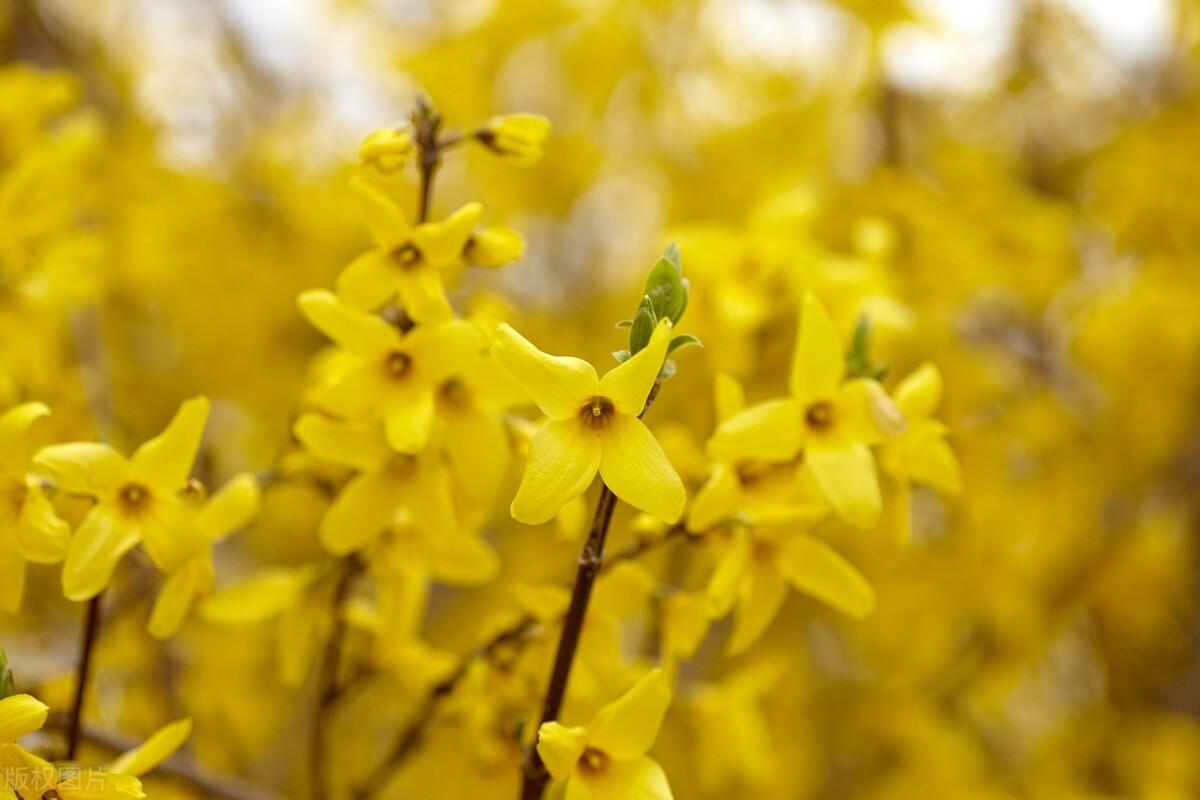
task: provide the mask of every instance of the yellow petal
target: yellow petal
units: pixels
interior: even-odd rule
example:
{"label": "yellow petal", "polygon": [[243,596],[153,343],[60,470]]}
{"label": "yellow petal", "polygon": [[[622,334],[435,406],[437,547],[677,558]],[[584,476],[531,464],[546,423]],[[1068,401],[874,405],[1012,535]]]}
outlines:
{"label": "yellow petal", "polygon": [[48,706],[28,694],[17,694],[0,699],[0,743],[11,743],[43,727],[48,714]]}
{"label": "yellow petal", "polygon": [[398,345],[400,336],[397,331],[380,317],[343,303],[331,292],[324,290],[310,290],[301,294],[298,299],[299,308],[307,319],[319,330],[341,347],[350,352],[368,356],[381,354]]}
{"label": "yellow petal", "polygon": [[[148,625],[148,632],[157,639],[164,640],[175,635],[183,624],[194,602],[200,594],[204,567],[200,566],[195,568],[189,565],[168,575],[155,600]],[[197,559],[207,561],[208,556],[204,555]],[[211,565],[208,569],[211,575]]]}
{"label": "yellow petal", "polygon": [[17,406],[0,415],[0,470],[13,474],[19,474],[24,471],[25,466],[32,454],[29,449],[29,430],[38,420],[50,415],[50,409],[41,402],[29,402]]}
{"label": "yellow petal", "polygon": [[257,623],[277,616],[296,605],[311,585],[314,576],[309,569],[276,568],[267,570],[240,584],[224,589],[208,598],[200,606],[200,613],[208,621],[223,625],[236,625]]}
{"label": "yellow petal", "polygon": [[904,431],[906,423],[900,411],[878,382],[867,379],[857,379],[846,382],[838,391],[835,402],[836,435],[845,441],[872,444],[877,444]]}
{"label": "yellow petal", "polygon": [[602,429],[600,438],[602,450],[600,473],[606,485],[622,500],[671,524],[675,523],[681,517],[686,498],[686,494],[682,481],[654,436],[639,418],[625,413],[612,414],[607,426]]}
{"label": "yellow petal", "polygon": [[677,592],[665,598],[661,605],[661,621],[664,651],[676,658],[689,658],[695,653],[708,631],[710,622],[709,611],[709,600],[703,593]]}
{"label": "yellow petal", "polygon": [[565,780],[572,774],[578,761],[584,752],[587,730],[581,727],[567,727],[557,722],[548,722],[541,725],[538,732],[537,750],[552,777],[559,780]]}
{"label": "yellow petal", "polygon": [[59,771],[55,766],[29,752],[18,745],[4,742],[0,747],[0,771],[9,787],[19,793],[22,798],[41,798],[47,793],[57,789]]}
{"label": "yellow petal", "polygon": [[138,779],[131,775],[113,774],[90,768],[82,768],[61,775],[56,790],[61,800],[139,800],[146,796]]}
{"label": "yellow petal", "polygon": [[444,280],[440,269],[437,265],[427,261],[422,261],[412,266],[400,269],[395,274],[394,279],[400,295],[400,302],[407,314],[414,320],[422,323],[446,320],[453,316],[453,311],[446,292]]}
{"label": "yellow petal", "polygon": [[355,309],[368,310],[379,308],[397,293],[399,284],[399,273],[400,267],[385,250],[372,250],[358,256],[345,267],[338,276],[335,283],[336,295],[342,302]]}
{"label": "yellow petal", "polygon": [[790,388],[793,396],[803,403],[820,398],[829,398],[835,393],[843,377],[845,366],[842,344],[833,323],[823,305],[812,293],[805,295],[804,307],[791,369]]}
{"label": "yellow petal", "polygon": [[589,614],[605,615],[621,619],[643,610],[649,602],[657,584],[654,575],[644,566],[631,562],[622,562],[604,573],[596,584],[589,608]]}
{"label": "yellow petal", "polygon": [[145,775],[163,762],[178,750],[190,736],[193,727],[191,718],[185,718],[171,723],[163,727],[150,736],[142,745],[121,755],[108,767],[107,772],[114,774],[121,774],[139,777]]}
{"label": "yellow petal", "polygon": [[462,254],[465,244],[482,213],[482,206],[477,202],[470,202],[461,207],[440,223],[425,223],[413,229],[412,238],[424,258],[435,265],[444,264],[458,259]]}
{"label": "yellow petal", "polygon": [[521,235],[513,229],[502,226],[489,226],[473,232],[466,245],[464,253],[466,259],[474,266],[496,268],[520,259],[524,255],[525,242]]}
{"label": "yellow petal", "polygon": [[567,610],[570,600],[570,591],[558,585],[537,585],[518,583],[511,586],[510,592],[514,602],[525,613],[544,623],[558,620]]}
{"label": "yellow petal", "polygon": [[435,541],[422,555],[432,577],[440,582],[453,585],[481,585],[492,580],[500,569],[500,559],[495,550],[480,538],[451,529],[430,532]]}
{"label": "yellow petal", "polygon": [[642,413],[648,395],[656,380],[665,360],[667,348],[670,342],[672,326],[670,320],[664,319],[659,321],[646,347],[608,372],[599,380],[599,394],[610,399],[619,412],[636,416]]}
{"label": "yellow petal", "polygon": [[438,383],[450,376],[460,372],[484,352],[484,341],[477,328],[464,320],[456,319],[440,323],[421,325],[412,330],[404,339],[405,348],[412,353],[415,369],[418,373],[419,380],[428,384]]}
{"label": "yellow petal", "polygon": [[336,464],[343,464],[361,470],[377,469],[388,457],[388,447],[379,424],[375,421],[357,422],[346,422],[334,420],[319,414],[303,414],[293,426],[293,433],[309,452],[318,457]]}
{"label": "yellow petal", "polygon": [[786,596],[787,586],[782,575],[774,564],[757,561],[752,562],[749,572],[749,579],[743,583],[735,620],[734,631],[727,647],[728,655],[733,656],[742,653],[758,640],[778,614]]}
{"label": "yellow petal", "polygon": [[490,505],[502,487],[510,466],[509,438],[503,425],[495,415],[472,408],[447,414],[445,418],[445,447],[447,456],[463,491],[472,501],[485,506]]}
{"label": "yellow petal", "polygon": [[376,472],[358,476],[348,483],[327,511],[320,524],[319,535],[322,545],[333,555],[344,555],[360,549],[372,541],[386,529],[394,520],[400,501],[399,493],[402,489],[397,480],[387,472]]}
{"label": "yellow petal", "polygon": [[22,557],[31,562],[47,564],[57,563],[65,557],[70,539],[69,525],[57,516],[54,507],[40,484],[31,480],[26,486],[26,491],[16,528],[17,536],[17,547]]}
{"label": "yellow petal", "polygon": [[501,324],[496,330],[491,352],[495,358],[529,394],[532,399],[547,416],[558,420],[575,417],[585,403],[598,394],[599,383],[594,368],[579,358],[552,356],[541,352],[507,324]]}
{"label": "yellow petal", "polygon": [[166,429],[159,435],[143,444],[134,454],[130,462],[133,473],[160,491],[174,493],[183,487],[189,478],[209,414],[209,403],[206,397],[196,397],[184,402]]}
{"label": "yellow petal", "polygon": [[355,419],[377,412],[383,399],[394,386],[380,359],[365,360],[353,356],[353,360],[338,365],[339,369],[329,375],[327,379],[315,388],[313,394],[314,402],[323,410],[333,415],[350,419]]}
{"label": "yellow petal", "polygon": [[258,512],[261,501],[261,492],[256,479],[252,474],[242,473],[229,480],[217,493],[207,500],[200,512],[200,523],[208,541],[216,541],[248,525],[251,520]]}
{"label": "yellow petal", "polygon": [[795,457],[800,450],[803,440],[802,413],[796,401],[790,398],[783,398],[752,406],[722,423],[708,442],[707,451],[711,458],[719,460],[757,459],[768,461],[787,461]]}
{"label": "yellow petal", "polygon": [[146,553],[161,571],[171,573],[181,568],[195,556],[208,550],[210,543],[201,525],[197,509],[180,501],[176,496],[156,497],[150,509],[138,522],[141,533],[141,543]]}
{"label": "yellow petal", "polygon": [[870,527],[877,521],[881,511],[881,499],[872,453],[866,445],[833,443],[829,445],[812,440],[805,454],[805,463],[825,497],[837,513],[848,522],[859,527]]}
{"label": "yellow petal", "polygon": [[730,551],[724,555],[709,580],[706,592],[711,617],[718,618],[728,613],[741,594],[743,585],[749,577],[751,550],[751,542],[748,533],[743,529],[738,529],[733,539]]}
{"label": "yellow petal", "polygon": [[687,520],[687,527],[690,532],[699,533],[706,531],[716,524],[736,514],[741,506],[741,486],[735,469],[731,464],[719,463],[714,465],[706,483],[695,495]]}
{"label": "yellow petal", "polygon": [[90,599],[106,588],[118,563],[124,555],[140,542],[140,533],[137,527],[117,517],[111,508],[101,504],[89,512],[71,540],[62,571],[62,586],[67,599],[78,602]]}
{"label": "yellow petal", "polygon": [[373,239],[380,248],[389,249],[401,245],[407,240],[409,231],[408,224],[402,211],[394,201],[381,191],[362,180],[356,178],[351,181],[351,187],[358,200]]}
{"label": "yellow petal", "polygon": [[715,376],[714,385],[714,399],[717,423],[722,423],[742,411],[746,404],[744,387],[735,377],[721,371]]}
{"label": "yellow petal", "polygon": [[671,699],[671,690],[665,674],[662,669],[653,669],[617,700],[601,709],[587,728],[587,744],[601,750],[614,759],[629,760],[645,755],[654,743]]}
{"label": "yellow petal", "polygon": [[559,421],[548,420],[541,426],[531,442],[525,468],[520,485],[511,505],[510,512],[517,521],[533,525],[545,522],[552,518],[569,502],[581,495],[592,482],[601,463],[601,445],[599,437],[584,428],[580,421],[574,418]]}
{"label": "yellow petal", "polygon": [[[590,780],[572,780],[566,800],[674,800],[666,775],[660,766],[647,756],[627,761],[617,761],[609,764]],[[588,792],[572,795],[571,788],[587,786]]]}
{"label": "yellow petal", "polygon": [[577,541],[589,527],[590,512],[585,497],[582,495],[563,506],[555,520],[557,538],[562,541]]}
{"label": "yellow petal", "polygon": [[874,612],[876,602],[874,590],[858,570],[824,542],[805,534],[798,534],[790,537],[781,544],[777,562],[784,576],[794,588],[811,595],[850,616],[858,620]]}
{"label": "yellow petal", "polygon": [[53,480],[60,490],[68,493],[100,496],[114,491],[127,474],[129,465],[119,453],[106,444],[80,442],[47,446],[34,456],[34,466]]}
{"label": "yellow petal", "polygon": [[895,390],[895,400],[904,416],[909,419],[916,419],[932,416],[940,403],[943,391],[943,381],[941,373],[933,363],[925,363],[902,380]]}
{"label": "yellow petal", "polygon": [[922,440],[919,446],[909,449],[906,453],[905,465],[912,480],[930,486],[947,495],[959,495],[962,490],[962,474],[957,458],[947,442],[939,436],[931,436]]}
{"label": "yellow petal", "polygon": [[392,388],[388,394],[384,411],[385,432],[387,443],[398,452],[412,454],[424,448],[432,429],[435,412],[435,403],[432,387],[405,381],[402,385]]}

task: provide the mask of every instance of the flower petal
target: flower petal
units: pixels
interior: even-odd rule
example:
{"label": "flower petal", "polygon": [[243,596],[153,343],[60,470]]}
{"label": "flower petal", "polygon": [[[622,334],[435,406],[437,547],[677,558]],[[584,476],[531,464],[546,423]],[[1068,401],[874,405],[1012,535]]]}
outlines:
{"label": "flower petal", "polygon": [[862,619],[873,613],[876,605],[875,591],[858,570],[828,545],[815,537],[805,534],[788,537],[781,545],[777,563],[784,576],[793,587],[817,598],[853,618]]}
{"label": "flower petal", "polygon": [[389,249],[404,243],[408,239],[409,227],[404,214],[396,202],[381,191],[360,179],[352,179],[351,185],[362,210],[373,239],[380,248]]}
{"label": "flower petal", "polygon": [[495,415],[472,408],[448,413],[444,418],[445,446],[447,457],[464,492],[473,502],[483,506],[489,506],[500,490],[508,473],[511,459],[507,433],[502,423]]}
{"label": "flower petal", "polygon": [[[590,781],[573,780],[572,785],[590,785],[590,795],[585,794],[581,796],[604,800],[620,798],[620,800],[673,800],[673,796],[666,776],[660,765],[648,757],[643,757],[628,761],[619,761],[610,764]],[[577,800],[569,795],[567,800]]]}
{"label": "flower petal", "polygon": [[293,433],[309,452],[321,459],[363,470],[376,469],[387,459],[389,450],[381,427],[377,421],[349,422],[334,420],[319,414],[308,413],[301,416],[294,425]]}
{"label": "flower petal", "polygon": [[635,759],[644,755],[653,746],[671,699],[671,690],[666,676],[662,669],[653,669],[614,702],[601,709],[587,728],[587,745],[595,747],[615,759],[622,760]]}
{"label": "flower petal", "polygon": [[400,338],[398,332],[380,317],[360,310],[339,300],[337,296],[326,290],[312,290],[301,293],[297,302],[302,313],[315,327],[341,347],[350,352],[369,356],[381,354],[396,346]]}
{"label": "flower petal", "polygon": [[905,466],[911,479],[916,482],[930,486],[944,494],[955,496],[962,492],[962,476],[961,469],[955,454],[947,442],[939,436],[930,436],[922,440],[919,445],[908,449],[905,454]]}
{"label": "flower petal", "polygon": [[385,403],[384,420],[387,443],[398,452],[412,454],[424,448],[432,429],[435,413],[435,402],[432,387],[407,381],[389,390]]}
{"label": "flower petal", "polygon": [[647,397],[655,382],[663,365],[670,340],[672,327],[669,319],[659,321],[646,347],[605,374],[599,381],[599,394],[611,400],[618,411],[635,416],[642,414]]}
{"label": "flower petal", "polygon": [[454,319],[442,323],[421,325],[413,329],[404,339],[405,347],[413,355],[414,367],[418,372],[420,380],[429,384],[435,384],[459,372],[484,353],[485,343],[477,327],[464,320]]}
{"label": "flower petal", "polygon": [[34,457],[34,466],[54,481],[60,490],[68,493],[81,494],[97,497],[114,491],[127,474],[128,465],[124,457],[111,447],[105,444],[80,442],[54,445],[43,448]]}
{"label": "flower petal", "polygon": [[255,477],[248,473],[242,473],[229,480],[220,490],[207,500],[200,512],[200,523],[206,537],[211,542],[220,540],[231,533],[246,526],[258,512],[261,501],[261,491]]}
{"label": "flower petal", "polygon": [[398,495],[403,488],[394,476],[385,471],[360,475],[349,482],[326,512],[319,526],[319,537],[323,546],[333,555],[344,555],[360,549],[373,540],[393,522],[401,499]]}
{"label": "flower petal", "polygon": [[695,495],[687,519],[687,527],[690,532],[699,533],[706,531],[716,524],[738,512],[741,502],[741,488],[735,468],[730,464],[718,463],[713,465],[709,478],[702,488]]}
{"label": "flower petal", "polygon": [[894,394],[896,402],[904,416],[909,419],[917,419],[932,416],[940,403],[943,392],[943,381],[941,373],[933,363],[925,363],[902,380],[897,387]]}
{"label": "flower petal", "polygon": [[599,437],[586,430],[577,419],[547,420],[532,439],[522,480],[510,508],[513,518],[526,524],[540,524],[554,517],[564,505],[582,494],[592,482],[601,464],[601,445]]}
{"label": "flower petal", "polygon": [[866,379],[855,379],[845,383],[839,388],[835,402],[836,435],[846,441],[873,444],[880,443],[903,432],[906,426],[905,419],[896,405],[877,381]]}
{"label": "flower petal", "polygon": [[42,728],[47,718],[49,707],[29,694],[16,694],[0,699],[0,743],[12,743],[25,736]]}
{"label": "flower petal", "polygon": [[786,597],[787,585],[775,564],[754,560],[749,571],[750,578],[743,585],[736,614],[733,634],[727,646],[727,653],[731,656],[742,653],[758,640],[776,617]]}
{"label": "flower petal", "polygon": [[62,571],[62,586],[67,599],[78,602],[90,599],[106,588],[118,563],[124,555],[140,541],[141,536],[138,528],[117,517],[113,509],[105,505],[99,505],[89,512],[71,540]]}
{"label": "flower petal", "polygon": [[223,625],[253,624],[276,617],[297,604],[312,584],[314,575],[310,569],[276,568],[266,570],[240,584],[229,587],[206,599],[199,609],[202,616],[208,621]]}
{"label": "flower petal", "polygon": [[436,223],[426,223],[413,228],[412,239],[425,259],[434,264],[440,265],[456,260],[461,256],[465,244],[482,213],[482,205],[477,202],[469,202],[458,209],[443,221]]}
{"label": "flower petal", "polygon": [[537,750],[552,777],[559,780],[566,780],[572,774],[579,759],[584,752],[587,732],[584,727],[567,727],[557,722],[548,722],[541,725],[538,731]]}
{"label": "flower petal", "polygon": [[106,770],[109,774],[120,775],[128,775],[139,777],[149,772],[166,760],[184,744],[191,734],[193,725],[191,718],[184,718],[164,726],[149,737],[138,747],[123,753]]}
{"label": "flower petal", "polygon": [[834,394],[844,375],[845,359],[840,338],[826,309],[814,295],[810,293],[805,296],[804,307],[791,369],[790,388],[792,395],[803,403],[820,398],[829,398]]}
{"label": "flower petal", "polygon": [[16,529],[17,535],[17,547],[22,557],[31,562],[47,564],[57,563],[65,557],[70,539],[70,532],[68,524],[58,517],[53,505],[40,484],[30,480],[26,486],[26,491]]}
{"label": "flower petal", "polygon": [[16,744],[5,743],[0,745],[0,774],[3,774],[8,787],[19,793],[21,798],[40,798],[57,789],[59,774],[58,769],[47,761],[33,754]]}
{"label": "flower petal", "polygon": [[601,433],[600,438],[602,449],[600,472],[605,483],[620,499],[669,523],[674,523],[681,517],[687,495],[681,479],[671,464],[657,440],[641,420],[629,414],[615,412]]}
{"label": "flower petal", "polygon": [[395,274],[395,280],[399,291],[401,304],[410,317],[417,322],[434,322],[448,319],[453,316],[453,310],[447,295],[444,281],[440,268],[435,264],[428,262],[419,262],[418,264],[400,269]]}
{"label": "flower petal", "polygon": [[710,616],[715,619],[727,614],[741,594],[743,586],[750,574],[751,541],[748,532],[743,528],[739,528],[735,533],[730,550],[722,558],[710,578],[706,590]]}
{"label": "flower petal", "polygon": [[399,285],[399,267],[387,252],[382,250],[371,250],[360,255],[350,262],[341,272],[335,282],[336,295],[344,303],[356,309],[367,310],[379,308],[397,293]]}
{"label": "flower petal", "polygon": [[796,401],[790,398],[783,398],[755,405],[737,414],[721,424],[708,442],[707,451],[711,458],[720,460],[755,459],[778,462],[793,459],[800,450],[803,442],[802,413]]}
{"label": "flower petal", "polygon": [[586,402],[597,395],[599,383],[594,368],[587,362],[577,358],[553,356],[543,353],[507,324],[501,324],[495,331],[491,352],[497,361],[508,370],[518,384],[522,385],[539,408],[549,417],[560,420],[575,416]]}
{"label": "flower petal", "polygon": [[805,465],[811,472],[823,494],[840,516],[851,524],[865,528],[875,524],[881,512],[881,499],[873,457],[869,448],[863,444],[825,443],[811,440],[805,454]]}
{"label": "flower petal", "polygon": [[197,397],[185,401],[165,430],[160,434],[144,443],[134,454],[130,461],[132,472],[161,492],[174,493],[183,487],[189,478],[205,427],[209,412],[209,401],[204,397]]}
{"label": "flower petal", "polygon": [[149,512],[139,520],[142,545],[146,553],[160,570],[167,573],[172,573],[181,568],[194,557],[208,550],[210,543],[201,526],[197,510],[183,502],[177,496],[155,497]]}
{"label": "flower petal", "polygon": [[30,402],[13,407],[0,416],[0,469],[11,474],[21,474],[32,454],[30,450],[29,430],[37,421],[49,415],[51,411],[44,403]]}
{"label": "flower petal", "polygon": [[717,423],[722,423],[744,410],[746,403],[744,387],[735,377],[721,371],[715,376],[714,385],[714,401]]}
{"label": "flower petal", "polygon": [[201,590],[202,567],[195,569],[189,565],[168,575],[155,600],[148,625],[148,632],[155,638],[161,640],[169,639],[177,633]]}

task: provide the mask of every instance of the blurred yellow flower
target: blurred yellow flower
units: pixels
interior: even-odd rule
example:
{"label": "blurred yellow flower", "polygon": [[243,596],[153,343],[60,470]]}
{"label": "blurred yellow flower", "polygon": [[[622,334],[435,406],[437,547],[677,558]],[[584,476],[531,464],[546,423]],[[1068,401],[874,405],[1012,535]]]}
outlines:
{"label": "blurred yellow flower", "polygon": [[359,147],[359,159],[363,166],[382,177],[391,177],[399,173],[407,161],[414,154],[414,142],[411,128],[407,126],[378,129],[365,136]]}
{"label": "blurred yellow flower", "polygon": [[477,137],[484,145],[514,164],[521,166],[532,166],[541,160],[544,142],[551,132],[551,122],[543,116],[530,113],[513,113],[490,118],[482,127]]}

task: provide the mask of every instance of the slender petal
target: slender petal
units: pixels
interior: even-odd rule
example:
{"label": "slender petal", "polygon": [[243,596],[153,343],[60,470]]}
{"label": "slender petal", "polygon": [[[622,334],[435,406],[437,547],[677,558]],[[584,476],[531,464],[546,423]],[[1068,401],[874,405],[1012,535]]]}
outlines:
{"label": "slender petal", "polygon": [[149,633],[157,639],[164,640],[173,636],[178,632],[200,591],[200,574],[189,566],[168,575],[155,600],[148,626]]}
{"label": "slender petal", "polygon": [[828,446],[813,439],[805,454],[806,463],[822,492],[838,514],[850,523],[859,527],[869,527],[877,521],[881,511],[881,499],[873,457],[869,448],[863,444],[836,444]]}
{"label": "slender petal", "polygon": [[874,611],[876,603],[874,590],[858,570],[824,542],[806,533],[789,537],[781,546],[777,563],[788,582],[795,588],[813,596],[856,619],[866,618]]}
{"label": "slender petal", "polygon": [[671,690],[665,673],[660,669],[653,669],[614,702],[601,709],[588,727],[587,745],[596,747],[614,759],[627,760],[643,756],[653,745],[671,699]]}
{"label": "slender petal", "polygon": [[352,480],[343,490],[328,510],[320,523],[319,536],[324,547],[335,555],[344,555],[360,549],[378,536],[393,521],[400,501],[397,482],[394,476],[386,471],[361,475]]}
{"label": "slender petal", "polygon": [[547,722],[540,726],[538,733],[537,750],[552,777],[559,780],[566,780],[572,773],[586,746],[586,729],[582,727],[567,727],[557,722]]}
{"label": "slender petal", "polygon": [[611,764],[591,780],[576,778],[569,787],[566,800],[581,800],[585,798],[599,800],[674,800],[666,775],[660,766],[647,756],[627,761],[618,761]]}
{"label": "slender petal", "polygon": [[144,443],[134,454],[130,462],[133,473],[161,492],[172,493],[182,488],[188,480],[201,440],[209,413],[209,403],[206,397],[196,397],[184,402],[166,429],[158,436]]}
{"label": "slender petal", "polygon": [[310,569],[275,568],[267,570],[240,584],[224,589],[205,600],[200,607],[200,613],[207,620],[216,624],[229,625],[252,624],[276,617],[297,604],[312,584],[314,576]]}
{"label": "slender petal", "polygon": [[537,405],[547,416],[558,420],[574,417],[588,400],[597,395],[599,382],[593,367],[585,361],[572,357],[551,356],[540,351],[507,324],[501,324],[496,330],[491,352],[497,361],[510,372],[516,382],[523,386]]}
{"label": "slender petal", "polygon": [[0,470],[12,474],[21,474],[32,454],[29,450],[29,430],[37,421],[49,415],[50,411],[46,405],[38,402],[29,402],[17,406],[0,415]]}
{"label": "slender petal", "polygon": [[708,453],[711,458],[720,460],[755,459],[770,461],[786,461],[795,457],[803,444],[802,412],[796,401],[790,398],[783,398],[753,406],[735,415],[720,425],[708,443]]}
{"label": "slender petal", "polygon": [[360,310],[339,300],[337,296],[326,290],[311,290],[300,294],[298,304],[305,317],[319,330],[347,351],[368,356],[381,354],[398,345],[400,336],[397,331],[380,317]]}
{"label": "slender petal", "polygon": [[592,482],[601,463],[601,445],[599,437],[586,430],[576,418],[558,421],[550,420],[543,424],[531,441],[524,474],[510,510],[515,520],[528,524],[540,524],[554,517],[563,506],[583,493]]}
{"label": "slender petal", "polygon": [[343,302],[353,308],[367,310],[378,308],[390,299],[398,291],[398,272],[400,267],[385,250],[371,250],[360,255],[350,262],[337,277],[335,284],[337,297]]}
{"label": "slender petal", "polygon": [[408,224],[403,213],[397,204],[383,192],[360,179],[356,179],[351,182],[351,188],[355,193],[363,212],[373,239],[380,248],[390,249],[404,243],[408,239],[409,229]]}
{"label": "slender petal", "polygon": [[113,492],[126,477],[129,470],[128,463],[116,450],[105,444],[80,442],[47,446],[37,453],[34,458],[35,467],[42,471],[56,483],[59,489],[67,493],[82,494],[98,497]]}
{"label": "slender petal", "polygon": [[458,259],[461,255],[472,230],[478,222],[483,210],[479,202],[470,202],[459,208],[442,222],[419,225],[412,232],[412,239],[426,259],[435,264],[442,264]]}
{"label": "slender petal", "polygon": [[464,320],[456,319],[441,323],[417,326],[405,338],[405,346],[412,354],[415,368],[419,371],[420,379],[431,384],[439,382],[452,375],[461,372],[466,366],[483,353],[485,343],[477,327]]}
{"label": "slender petal", "polygon": [[42,728],[47,718],[49,707],[28,694],[16,694],[0,699],[0,743],[12,743],[25,736]]}
{"label": "slender petal", "polygon": [[142,544],[146,553],[160,570],[169,574],[181,568],[194,557],[208,549],[210,542],[201,524],[196,510],[186,505],[175,496],[159,497],[154,498],[151,508],[137,523],[140,527]]}
{"label": "slender petal", "polygon": [[737,529],[731,544],[731,550],[724,555],[710,578],[706,591],[710,615],[714,618],[719,618],[728,613],[740,595],[744,584],[749,576],[751,552],[751,543],[749,534],[743,529]]}
{"label": "slender petal", "polygon": [[303,414],[294,425],[293,432],[306,449],[318,458],[364,470],[376,469],[387,459],[389,452],[382,428],[377,421],[345,422],[334,420],[319,414]]}
{"label": "slender petal", "polygon": [[471,408],[446,414],[444,420],[446,454],[464,492],[477,503],[487,507],[501,489],[510,467],[509,441],[504,426],[495,415]]}
{"label": "slender petal", "polygon": [[139,777],[148,773],[177,751],[188,739],[192,731],[192,720],[188,717],[168,724],[154,733],[139,746],[122,754],[105,770],[111,774]]}
{"label": "slender petal", "polygon": [[635,416],[642,413],[648,395],[656,380],[665,360],[667,348],[670,342],[672,326],[669,320],[663,319],[658,323],[646,347],[605,374],[599,383],[599,394],[610,399],[618,411]]}
{"label": "slender petal", "polygon": [[744,387],[737,379],[727,373],[721,372],[716,375],[714,383],[714,401],[716,412],[716,417],[718,424],[722,423],[739,413],[745,408],[746,403]]}
{"label": "slender petal", "polygon": [[425,261],[409,267],[399,268],[394,274],[402,305],[410,317],[418,322],[435,322],[449,319],[454,314],[446,292],[444,280],[440,268],[432,262]]}
{"label": "slender petal", "polygon": [[833,323],[824,307],[812,293],[806,295],[791,371],[790,388],[792,395],[804,403],[820,398],[831,398],[835,393],[844,374],[845,366],[842,344]]}
{"label": "slender petal", "polygon": [[750,578],[743,586],[737,611],[733,635],[728,644],[728,655],[737,655],[748,649],[766,630],[778,614],[786,595],[787,585],[781,573],[773,563],[755,560],[750,568]]}
{"label": "slender petal", "polygon": [[906,454],[905,465],[912,480],[930,486],[947,495],[956,495],[962,492],[962,478],[961,469],[956,456],[946,441],[939,436],[928,436],[916,447],[909,449]]}
{"label": "slender petal", "polygon": [[943,390],[943,380],[940,372],[934,364],[926,363],[903,379],[897,387],[895,393],[896,403],[906,418],[913,419],[931,416],[935,412],[941,401]]}
{"label": "slender petal", "polygon": [[241,473],[230,480],[206,502],[200,512],[200,523],[206,537],[210,542],[219,540],[239,529],[245,527],[258,512],[261,501],[261,492],[256,479],[251,473]]}
{"label": "slender petal", "polygon": [[717,463],[713,467],[706,483],[695,495],[687,520],[688,531],[697,533],[705,531],[721,521],[737,513],[741,500],[741,489],[736,470],[729,464]]}
{"label": "slender petal", "polygon": [[65,596],[72,601],[83,601],[94,597],[108,585],[117,564],[123,556],[140,541],[140,533],[137,527],[117,517],[114,509],[107,505],[99,505],[90,511],[72,538],[62,571],[62,583]]}
{"label": "slender petal", "polygon": [[424,448],[433,426],[435,411],[435,401],[432,388],[428,385],[407,381],[388,392],[383,413],[387,443],[398,452],[412,454]]}
{"label": "slender petal", "polygon": [[680,518],[687,497],[682,481],[653,435],[641,420],[629,414],[615,413],[601,433],[602,455],[600,465],[600,472],[606,484],[620,499],[669,523],[674,523]]}
{"label": "slender petal", "polygon": [[18,552],[28,561],[48,564],[57,563],[65,557],[70,539],[70,532],[68,524],[58,517],[52,504],[42,487],[37,483],[32,481],[27,484],[25,497],[16,527]]}
{"label": "slender petal", "polygon": [[905,419],[878,382],[866,379],[857,379],[846,382],[839,388],[835,403],[836,434],[843,440],[868,444],[877,444],[903,432],[905,428]]}

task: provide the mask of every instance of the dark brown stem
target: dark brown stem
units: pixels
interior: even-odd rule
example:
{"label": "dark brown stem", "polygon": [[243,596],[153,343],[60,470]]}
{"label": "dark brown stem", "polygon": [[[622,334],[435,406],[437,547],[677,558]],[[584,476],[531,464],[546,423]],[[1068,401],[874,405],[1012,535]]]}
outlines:
{"label": "dark brown stem", "polygon": [[68,720],[65,759],[70,761],[76,758],[81,737],[83,713],[90,681],[93,651],[98,638],[101,621],[101,601],[102,593],[88,601],[76,671],[76,679],[73,703]]}
{"label": "dark brown stem", "polygon": [[[412,117],[416,144],[418,151],[418,166],[420,177],[418,223],[428,222],[435,173],[440,164],[442,144],[437,137],[442,120],[437,111],[424,96],[419,96]],[[453,145],[454,141],[448,141],[447,145]]]}
{"label": "dark brown stem", "polygon": [[332,600],[333,626],[318,669],[316,702],[311,737],[310,760],[310,784],[314,800],[329,796],[326,784],[327,778],[325,771],[327,744],[325,730],[328,714],[340,695],[338,679],[341,666],[346,627],[340,613],[353,584],[362,570],[362,565],[356,556],[351,555],[344,560],[340,574],[335,585]]}

